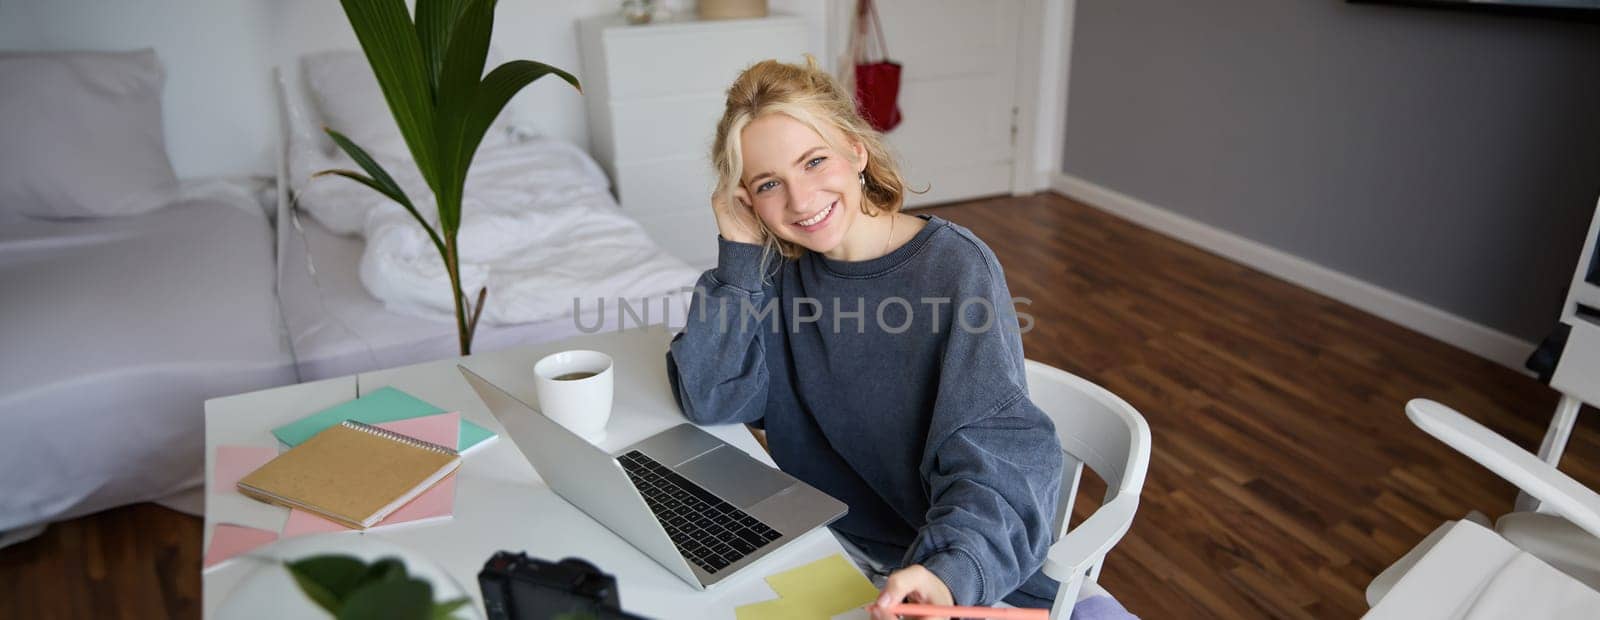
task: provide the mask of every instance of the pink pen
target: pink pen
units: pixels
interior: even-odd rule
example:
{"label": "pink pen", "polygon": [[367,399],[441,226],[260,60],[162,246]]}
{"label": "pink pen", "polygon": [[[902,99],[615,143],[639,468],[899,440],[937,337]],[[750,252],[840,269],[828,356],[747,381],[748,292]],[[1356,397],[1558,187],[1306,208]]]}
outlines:
{"label": "pink pen", "polygon": [[[1001,608],[933,605],[904,603],[890,605],[882,608],[893,614],[903,616],[963,618],[980,618],[992,620],[1048,620],[1048,609],[1012,608]],[[870,605],[866,608],[870,611],[878,607]]]}

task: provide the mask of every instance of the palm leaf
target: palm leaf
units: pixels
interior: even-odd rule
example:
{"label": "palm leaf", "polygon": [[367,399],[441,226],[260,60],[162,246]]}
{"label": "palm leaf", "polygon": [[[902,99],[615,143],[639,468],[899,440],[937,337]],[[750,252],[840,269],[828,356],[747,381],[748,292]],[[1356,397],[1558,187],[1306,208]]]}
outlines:
{"label": "palm leaf", "polygon": [[388,188],[370,177],[359,172],[345,169],[329,169],[312,174],[313,178],[327,175],[340,176],[360,183],[402,204],[409,204],[409,202],[401,202],[396,195],[390,193]]}
{"label": "palm leaf", "polygon": [[416,20],[407,12],[407,0],[340,0],[375,75],[394,118],[420,172],[434,195],[438,213],[437,227],[423,217],[392,177],[361,148],[331,129],[327,133],[365,171],[330,170],[317,173],[343,176],[365,185],[402,205],[424,229],[435,245],[451,279],[462,355],[469,354],[471,338],[483,306],[487,289],[480,289],[476,305],[461,292],[456,237],[461,219],[462,196],[471,161],[493,121],[517,92],[542,76],[554,73],[582,91],[576,78],[564,71],[535,61],[513,61],[500,66],[485,76],[484,69],[497,0],[416,0]]}
{"label": "palm leaf", "polygon": [[466,4],[465,0],[417,0],[415,29],[421,45],[421,50],[428,70],[427,77],[431,95],[436,102],[442,68],[451,33]]}
{"label": "palm leaf", "polygon": [[[535,61],[519,60],[502,64],[485,77],[472,91],[473,95],[468,107],[458,113],[453,103],[441,109],[440,127],[460,125],[459,135],[450,135],[454,152],[442,145],[441,152],[448,153],[460,174],[459,182],[463,188],[469,166],[488,129],[516,93],[544,75],[555,74],[582,92],[578,80],[566,71]],[[459,211],[451,214],[454,219],[445,224],[445,214],[441,211],[441,224],[448,230],[459,224]]]}
{"label": "palm leaf", "polygon": [[344,10],[372,68],[394,118],[425,180],[437,193],[438,185],[435,149],[434,104],[429,83],[429,73],[418,34],[412,22],[404,0],[341,0]]}
{"label": "palm leaf", "polygon": [[324,128],[325,133],[329,135],[336,145],[355,161],[374,180],[381,185],[379,191],[399,202],[410,204],[403,190],[387,171],[361,147],[357,145],[346,136],[339,132],[330,128]]}
{"label": "palm leaf", "polygon": [[[314,176],[333,175],[351,179],[369,187],[393,199],[395,197],[387,193],[382,186],[371,178],[354,171],[341,169],[332,169],[318,172]],[[433,227],[427,222],[416,208],[408,201],[395,200],[406,209],[423,228],[443,257],[444,254],[443,243]]]}
{"label": "palm leaf", "polygon": [[424,229],[443,258],[445,254],[445,244],[436,230],[422,215],[409,199],[402,188],[383,167],[364,150],[342,134],[331,129],[324,129],[334,142],[362,168],[369,176],[365,176],[350,170],[329,170],[318,172],[315,176],[330,174],[347,178],[361,183],[375,190],[399,204],[409,212]]}
{"label": "palm leaf", "polygon": [[435,112],[435,122],[438,160],[440,223],[447,237],[459,228],[461,199],[469,166],[477,144],[464,144],[464,127],[482,75],[492,32],[495,0],[467,0],[467,4],[450,35],[449,47],[445,55]]}
{"label": "palm leaf", "polygon": [[495,119],[514,96],[523,88],[542,77],[553,74],[567,82],[581,93],[582,89],[578,79],[564,70],[539,62],[527,60],[517,60],[502,64],[485,77],[479,86],[467,119],[465,134],[466,140],[476,148]]}

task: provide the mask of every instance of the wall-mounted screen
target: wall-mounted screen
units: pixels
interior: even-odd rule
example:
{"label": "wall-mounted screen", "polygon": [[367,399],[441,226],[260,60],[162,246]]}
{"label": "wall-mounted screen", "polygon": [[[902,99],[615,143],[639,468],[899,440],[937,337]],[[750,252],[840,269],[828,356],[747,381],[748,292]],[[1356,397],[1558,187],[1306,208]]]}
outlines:
{"label": "wall-mounted screen", "polygon": [[1472,10],[1494,13],[1528,15],[1577,20],[1600,22],[1600,0],[1347,0],[1352,3],[1371,4],[1390,4],[1423,7]]}

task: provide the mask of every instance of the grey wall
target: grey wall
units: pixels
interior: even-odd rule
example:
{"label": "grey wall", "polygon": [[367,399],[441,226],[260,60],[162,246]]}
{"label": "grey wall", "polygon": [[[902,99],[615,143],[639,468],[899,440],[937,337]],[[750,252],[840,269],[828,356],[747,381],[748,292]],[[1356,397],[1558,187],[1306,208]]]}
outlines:
{"label": "grey wall", "polygon": [[1554,323],[1600,190],[1600,25],[1314,0],[1076,0],[1063,172],[1260,242],[1509,334],[1536,342]]}

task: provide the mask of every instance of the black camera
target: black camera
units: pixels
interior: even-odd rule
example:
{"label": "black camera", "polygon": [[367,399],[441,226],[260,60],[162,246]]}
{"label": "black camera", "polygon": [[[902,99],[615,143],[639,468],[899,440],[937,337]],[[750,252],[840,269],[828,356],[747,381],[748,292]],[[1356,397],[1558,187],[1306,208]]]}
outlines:
{"label": "black camera", "polygon": [[621,610],[619,594],[615,578],[582,559],[569,558],[553,563],[530,557],[525,554],[500,551],[487,561],[478,577],[488,620],[553,620],[559,618],[592,618],[596,620],[643,620]]}

